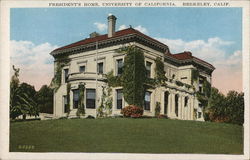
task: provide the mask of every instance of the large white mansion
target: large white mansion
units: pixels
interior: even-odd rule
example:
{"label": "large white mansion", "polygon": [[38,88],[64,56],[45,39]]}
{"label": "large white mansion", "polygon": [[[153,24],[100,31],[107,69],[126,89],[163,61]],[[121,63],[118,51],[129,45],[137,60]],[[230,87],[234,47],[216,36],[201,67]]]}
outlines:
{"label": "large white mansion", "polygon": [[[90,115],[97,116],[97,110],[100,105],[100,100],[102,96],[102,88],[108,84],[105,81],[105,74],[113,70],[114,77],[122,73],[122,68],[125,55],[117,53],[117,49],[131,44],[136,46],[143,50],[145,59],[145,65],[150,77],[155,78],[155,58],[160,57],[164,63],[165,76],[169,79],[166,86],[160,86],[146,91],[145,96],[144,115],[154,116],[155,110],[156,102],[160,102],[161,108],[160,113],[172,118],[187,120],[198,120],[203,121],[202,105],[198,100],[195,91],[202,91],[202,87],[204,80],[211,83],[211,77],[212,73],[215,68],[210,64],[200,59],[193,56],[191,52],[186,52],[175,54],[170,53],[168,46],[136,30],[131,27],[120,31],[115,31],[116,17],[113,15],[108,15],[108,34],[100,35],[95,32],[91,34],[89,38],[70,44],[54,50],[50,53],[55,59],[55,72],[57,71],[56,66],[60,57],[67,56],[68,62],[63,67],[61,73],[61,83],[54,95],[54,117],[62,117],[67,115],[65,108],[68,103],[70,104],[70,111],[69,116],[74,116],[77,110],[79,98],[79,84],[85,84],[84,93],[84,100],[86,116]],[[120,115],[121,109],[127,105],[123,97],[121,87],[112,87],[111,97],[113,102],[111,115]],[[199,70],[199,76],[197,81],[192,82],[192,70]],[[70,102],[67,101],[67,83],[71,83],[70,90]]]}

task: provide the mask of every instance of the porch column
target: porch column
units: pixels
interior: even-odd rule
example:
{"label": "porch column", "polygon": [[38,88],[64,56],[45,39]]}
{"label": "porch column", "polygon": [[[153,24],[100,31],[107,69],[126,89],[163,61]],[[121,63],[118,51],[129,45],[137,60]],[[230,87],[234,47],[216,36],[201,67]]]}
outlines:
{"label": "porch column", "polygon": [[191,96],[187,97],[189,98],[188,103],[188,114],[187,112],[188,116],[188,120],[192,120],[191,114],[191,110],[192,102],[191,104],[192,98]]}
{"label": "porch column", "polygon": [[192,96],[191,99],[191,108],[190,106],[191,111],[190,112],[191,120],[194,120],[194,111],[193,113],[194,109],[194,96]]}
{"label": "porch column", "polygon": [[161,88],[160,96],[161,96],[160,100],[161,104],[161,107],[160,114],[164,114],[164,111],[165,107],[164,109],[165,105],[165,93],[166,91],[162,89]]}
{"label": "porch column", "polygon": [[175,95],[173,91],[171,94],[171,113],[170,114],[175,117]]}
{"label": "porch column", "polygon": [[171,101],[172,101],[171,97],[172,95],[170,91],[169,90],[168,101],[168,106],[167,111],[167,115],[170,116],[172,112],[171,110],[172,106]]}
{"label": "porch column", "polygon": [[182,105],[181,106],[182,110],[181,108],[182,115],[181,113],[182,117],[181,117],[184,121],[186,119],[186,115],[185,117],[186,112],[186,108],[184,108],[185,102],[185,95],[182,95],[182,101],[181,99]]}
{"label": "porch column", "polygon": [[73,92],[70,88],[70,93],[69,91],[70,95],[69,93],[70,97],[70,102],[67,103],[70,103],[70,110],[74,109],[73,108]]}
{"label": "porch column", "polygon": [[182,100],[181,96],[182,97],[180,93],[178,95],[178,119],[181,119],[181,107],[182,103],[181,98]]}

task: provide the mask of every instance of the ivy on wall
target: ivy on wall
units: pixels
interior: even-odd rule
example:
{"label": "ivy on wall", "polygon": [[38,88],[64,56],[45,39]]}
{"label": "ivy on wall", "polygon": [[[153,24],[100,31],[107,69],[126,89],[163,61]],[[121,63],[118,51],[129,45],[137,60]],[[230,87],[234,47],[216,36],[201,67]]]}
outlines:
{"label": "ivy on wall", "polygon": [[83,117],[85,114],[85,110],[84,99],[85,85],[86,84],[80,83],[78,89],[79,87],[79,99],[78,108],[76,114],[79,118],[82,114]]}
{"label": "ivy on wall", "polygon": [[204,108],[202,109],[205,109],[206,108],[208,104],[208,100],[211,94],[211,84],[205,79],[203,83],[203,84],[202,88],[203,92],[196,92],[196,95],[198,100]]}
{"label": "ivy on wall", "polygon": [[155,116],[158,117],[160,115],[161,107],[160,108],[161,104],[160,102],[156,102],[155,112]]}
{"label": "ivy on wall", "polygon": [[205,79],[204,83],[203,84],[203,90],[204,94],[206,97],[210,97],[211,93],[211,83],[210,83]]}
{"label": "ivy on wall", "polygon": [[175,82],[177,86],[182,86],[180,87],[184,86],[184,82],[183,84],[182,82],[177,80],[176,82],[175,80]]}
{"label": "ivy on wall", "polygon": [[62,74],[62,70],[64,66],[68,64],[70,61],[68,57],[66,56],[58,58],[56,60],[56,69],[55,74],[52,80],[52,86],[55,90],[56,91],[58,90],[61,85]]}
{"label": "ivy on wall", "polygon": [[111,95],[112,89],[108,86],[102,86],[102,92],[101,103],[97,110],[97,117],[107,117],[112,114],[112,109],[113,99]]}
{"label": "ivy on wall", "polygon": [[67,94],[66,96],[67,100],[67,104],[66,106],[67,118],[70,112],[70,96],[71,84],[69,83],[67,83]]}
{"label": "ivy on wall", "polygon": [[146,72],[144,56],[142,50],[135,46],[129,46],[124,48],[123,49],[123,50],[126,54],[124,61],[124,70],[122,75],[122,79],[123,93],[125,101],[130,105],[135,105],[141,107],[143,106],[144,97],[145,93],[145,86],[144,86],[146,79]]}
{"label": "ivy on wall", "polygon": [[155,78],[156,84],[165,84],[166,80],[167,82],[167,76],[166,78],[165,73],[166,73],[164,69],[164,64],[161,59],[160,57],[157,57],[155,61],[156,66],[155,69],[155,74],[156,74]]}
{"label": "ivy on wall", "polygon": [[105,75],[106,79],[106,81],[109,87],[115,87],[122,86],[122,76],[114,76],[114,73],[112,69],[110,72],[109,72]]}
{"label": "ivy on wall", "polygon": [[192,69],[191,74],[191,84],[193,85],[194,82],[198,80],[199,76],[199,71],[196,69]]}

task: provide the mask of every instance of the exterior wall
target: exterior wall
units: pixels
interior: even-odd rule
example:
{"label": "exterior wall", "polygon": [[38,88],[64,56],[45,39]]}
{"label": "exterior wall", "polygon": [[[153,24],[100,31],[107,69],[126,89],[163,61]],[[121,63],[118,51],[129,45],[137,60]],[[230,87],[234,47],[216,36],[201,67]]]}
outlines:
{"label": "exterior wall", "polygon": [[[199,103],[197,99],[194,94],[194,90],[192,88],[188,88],[184,86],[179,86],[175,84],[177,80],[187,84],[191,85],[191,70],[196,67],[191,65],[179,67],[177,67],[167,63],[164,63],[164,68],[166,72],[166,77],[173,80],[171,82],[167,82],[167,87],[158,87],[158,88],[149,90],[151,93],[150,110],[148,111],[144,110],[144,115],[154,116],[155,110],[156,102],[160,102],[161,106],[161,114],[164,114],[165,107],[164,109],[165,98],[164,93],[167,92],[169,93],[168,99],[167,110],[167,116],[171,118],[177,119],[190,120],[204,120],[202,115],[202,117],[198,119],[195,116],[194,109],[198,112],[202,112],[202,110],[199,106]],[[77,89],[80,82],[85,84],[85,88],[96,89],[96,109],[89,109],[85,108],[86,116],[90,115],[95,116],[97,115],[97,108],[100,104],[100,102],[102,95],[102,86],[107,85],[102,81],[105,77],[101,74],[97,74],[97,63],[103,62],[103,70],[105,74],[113,70],[115,75],[117,74],[116,62],[119,58],[124,60],[124,55],[115,52],[116,48],[117,49],[125,45],[119,45],[87,52],[71,55],[69,57],[71,61],[69,65],[64,67],[63,69],[69,68],[69,77],[71,86],[71,90],[73,89]],[[62,72],[62,84],[54,95],[54,117],[60,117],[68,115],[64,111],[63,98],[67,93],[67,85],[64,81],[64,72]],[[145,59],[145,63],[147,61],[152,63],[151,68],[151,78],[154,78],[155,74],[154,67],[155,69],[155,64],[154,60],[158,57],[163,58],[163,54],[159,52],[147,47],[137,43],[132,43],[140,47],[144,51]],[[122,88],[116,87],[112,89],[113,104],[112,111],[112,115],[120,115],[121,109],[117,109],[116,104],[116,90]],[[70,101],[71,111],[69,116],[75,117],[77,109],[73,109],[73,93],[74,92],[70,91]],[[175,95],[179,95],[178,102],[178,116],[176,115],[175,110]],[[79,67],[83,65],[85,66],[85,72],[81,73],[79,71]],[[209,75],[203,74],[207,78],[210,83],[211,78]],[[185,107],[185,97],[189,98],[187,104]],[[123,107],[127,105],[123,98]],[[85,98],[86,103],[86,95]]]}

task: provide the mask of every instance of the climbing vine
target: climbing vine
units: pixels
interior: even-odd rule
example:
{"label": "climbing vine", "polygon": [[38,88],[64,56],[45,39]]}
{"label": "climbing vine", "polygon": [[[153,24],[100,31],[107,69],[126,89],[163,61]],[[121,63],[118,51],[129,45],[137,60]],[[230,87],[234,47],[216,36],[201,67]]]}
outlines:
{"label": "climbing vine", "polygon": [[210,97],[211,93],[211,83],[210,83],[205,79],[204,83],[203,84],[203,90],[204,94],[206,97]]}
{"label": "climbing vine", "polygon": [[155,80],[156,84],[165,84],[166,80],[167,82],[167,77],[165,75],[166,72],[164,70],[164,64],[161,59],[160,57],[157,57],[155,61],[156,66],[155,69],[155,75],[156,73]]}
{"label": "climbing vine", "polygon": [[106,81],[109,87],[115,87],[122,86],[122,76],[114,76],[113,70],[112,70],[105,75],[106,79]]}
{"label": "climbing vine", "polygon": [[102,92],[101,103],[97,110],[97,117],[106,117],[112,114],[112,103],[113,105],[112,101],[113,101],[111,94],[112,90],[109,86],[102,86]]}
{"label": "climbing vine", "polygon": [[81,83],[79,85],[79,99],[78,108],[76,114],[79,118],[82,114],[83,117],[85,115],[85,111],[84,98],[85,84]]}
{"label": "climbing vine", "polygon": [[156,102],[155,112],[155,116],[158,117],[160,115],[161,107],[160,108],[161,104],[160,102]]}
{"label": "climbing vine", "polygon": [[58,90],[61,85],[62,74],[62,70],[64,66],[68,64],[70,60],[69,61],[68,57],[64,56],[65,57],[61,57],[56,60],[56,69],[55,74],[52,80],[52,85],[56,92]]}
{"label": "climbing vine", "polygon": [[198,100],[202,105],[203,107],[204,105],[204,109],[206,108],[208,104],[208,100],[211,94],[211,84],[205,79],[203,83],[202,88],[203,92],[196,92],[196,95]]}
{"label": "climbing vine", "polygon": [[69,82],[67,85],[67,96],[66,94],[67,102],[66,108],[67,118],[70,112],[70,95],[71,85]]}
{"label": "climbing vine", "polygon": [[145,90],[145,86],[144,86],[146,78],[146,70],[144,58],[144,54],[143,54],[142,50],[135,46],[129,46],[122,49],[124,50],[126,54],[124,62],[124,68],[122,76],[122,79],[123,93],[125,101],[130,105],[135,105],[140,107],[144,106],[143,105]]}
{"label": "climbing vine", "polygon": [[196,69],[192,69],[191,74],[191,84],[193,85],[194,82],[198,80],[199,76],[199,71]]}
{"label": "climbing vine", "polygon": [[175,80],[176,85],[179,86],[184,86],[184,82],[183,84],[182,82],[177,80],[176,82]]}

